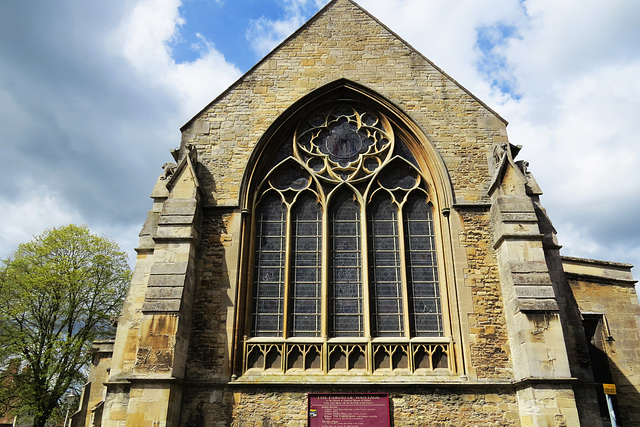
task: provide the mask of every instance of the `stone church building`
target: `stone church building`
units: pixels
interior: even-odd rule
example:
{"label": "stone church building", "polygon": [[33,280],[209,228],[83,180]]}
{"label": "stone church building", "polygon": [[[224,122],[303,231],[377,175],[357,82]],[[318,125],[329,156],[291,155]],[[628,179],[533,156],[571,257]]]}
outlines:
{"label": "stone church building", "polygon": [[[151,192],[153,205],[141,233],[134,274],[113,341],[96,341],[93,369],[72,424],[88,426],[369,426],[611,426],[609,404],[621,426],[640,426],[640,309],[629,264],[562,257],[556,233],[539,200],[541,191],[524,161],[516,159],[520,147],[509,142],[503,118],[351,0],[334,0],[183,126],[181,143]],[[616,394],[605,394],[603,384],[614,384]]]}

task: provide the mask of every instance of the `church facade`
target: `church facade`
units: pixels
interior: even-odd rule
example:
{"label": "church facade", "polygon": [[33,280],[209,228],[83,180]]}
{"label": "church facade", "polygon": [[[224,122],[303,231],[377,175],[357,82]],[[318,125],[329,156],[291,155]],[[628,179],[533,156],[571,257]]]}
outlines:
{"label": "church facade", "polygon": [[[371,417],[392,426],[610,426],[609,403],[621,425],[640,425],[640,309],[629,264],[562,257],[556,233],[539,200],[541,191],[524,161],[517,160],[519,147],[509,142],[503,118],[351,0],[334,0],[185,125],[180,145],[152,190],[153,205],[142,231],[133,278],[114,340],[96,343],[93,370],[73,425],[132,426],[276,426],[351,425],[344,420]],[[337,411],[313,404],[312,398],[348,401],[359,397],[382,409],[369,413],[350,404]],[[615,385],[616,395],[605,394],[602,383]],[[333,424],[314,424],[319,417],[332,417]]]}

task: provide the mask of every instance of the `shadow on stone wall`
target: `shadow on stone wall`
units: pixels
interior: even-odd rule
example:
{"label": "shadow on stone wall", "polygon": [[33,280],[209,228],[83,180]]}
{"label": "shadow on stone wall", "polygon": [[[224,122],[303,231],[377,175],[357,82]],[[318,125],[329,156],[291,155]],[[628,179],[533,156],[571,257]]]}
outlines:
{"label": "shadow on stone wall", "polygon": [[[611,370],[611,375],[616,386],[617,393],[613,398],[614,408],[619,427],[623,427],[640,426],[640,394],[633,383],[612,360],[608,358],[609,365]],[[599,394],[599,398],[605,399],[604,393],[601,388]]]}

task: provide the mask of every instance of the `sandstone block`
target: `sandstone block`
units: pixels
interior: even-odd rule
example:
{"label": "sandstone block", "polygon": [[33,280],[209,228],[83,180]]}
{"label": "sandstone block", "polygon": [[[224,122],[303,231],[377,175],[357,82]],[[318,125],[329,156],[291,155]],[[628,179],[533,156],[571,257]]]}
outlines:
{"label": "sandstone block", "polygon": [[142,312],[179,312],[181,305],[181,301],[182,300],[178,299],[166,300],[145,300],[145,301],[142,307]]}
{"label": "sandstone block", "polygon": [[170,274],[183,275],[187,273],[188,263],[154,263],[151,269],[150,275],[172,275]]}

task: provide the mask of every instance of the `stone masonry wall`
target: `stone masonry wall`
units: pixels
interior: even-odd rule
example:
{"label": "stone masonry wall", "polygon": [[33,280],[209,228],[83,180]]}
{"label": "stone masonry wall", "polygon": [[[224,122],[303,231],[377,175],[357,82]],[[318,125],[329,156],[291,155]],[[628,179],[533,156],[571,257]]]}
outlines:
{"label": "stone masonry wall", "polygon": [[396,104],[416,122],[439,151],[448,169],[459,203],[485,200],[491,174],[487,162],[494,144],[507,141],[505,124],[499,117],[363,11],[347,0],[340,0],[332,5],[332,12],[322,14],[271,54],[183,128],[182,148],[188,143],[196,144],[200,163],[204,166],[200,178],[209,204],[237,206],[239,187],[250,155],[257,142],[274,120],[296,101],[316,89],[335,80],[345,78],[371,88]]}
{"label": "stone masonry wall", "polygon": [[606,350],[613,379],[617,387],[617,399],[620,409],[621,425],[630,426],[640,425],[640,375],[637,371],[637,366],[640,359],[640,337],[637,332],[640,325],[640,306],[634,287],[629,285],[615,285],[575,279],[569,281],[572,290],[578,303],[581,312],[603,313],[611,336],[606,342]]}
{"label": "stone masonry wall", "polygon": [[[197,388],[191,387],[183,392],[181,415],[179,427],[227,427],[231,424],[234,395],[225,388]],[[275,409],[271,406],[270,410]]]}
{"label": "stone masonry wall", "polygon": [[[468,392],[457,392],[447,389],[434,389],[418,392],[414,390],[382,390],[378,388],[376,392],[389,393],[392,426],[398,427],[425,426],[441,426],[474,427],[519,426],[518,411],[514,394],[502,392],[487,394]],[[231,426],[243,427],[256,426],[264,427],[268,426],[305,427],[307,423],[307,398],[305,392],[296,392],[256,390],[255,392],[236,393]],[[358,392],[358,390],[349,390],[348,392]]]}
{"label": "stone masonry wall", "polygon": [[472,366],[476,371],[478,378],[507,379],[513,376],[508,352],[509,348],[496,256],[492,244],[492,232],[489,212],[477,209],[461,212],[464,228],[461,232],[460,239],[461,244],[466,249],[468,268],[465,272],[465,284],[471,288],[473,303],[473,312],[469,314],[471,358]]}
{"label": "stone masonry wall", "polygon": [[202,227],[202,239],[199,250],[198,275],[200,279],[196,283],[193,313],[193,319],[191,327],[189,353],[187,365],[187,376],[188,380],[204,381],[221,379],[225,381],[229,381],[227,338],[226,330],[227,324],[227,308],[232,306],[233,301],[230,300],[227,293],[231,282],[225,261],[225,252],[231,244],[231,235],[229,229],[229,222],[231,218],[231,212],[226,210],[222,211],[217,211],[204,215]]}
{"label": "stone masonry wall", "polygon": [[[293,390],[289,386],[288,389],[257,389],[253,390],[241,389],[192,389],[184,393],[183,408],[180,426],[189,427],[203,426],[214,427],[307,427],[307,392],[332,392],[336,390]],[[497,389],[489,393],[479,393],[472,390],[453,391],[449,389],[432,388],[428,390],[418,391],[414,388],[383,390],[378,387],[375,392],[389,393],[391,425],[395,427],[442,426],[471,427],[519,426],[520,424],[515,394],[510,391]],[[340,390],[339,392],[361,392],[358,390]]]}

